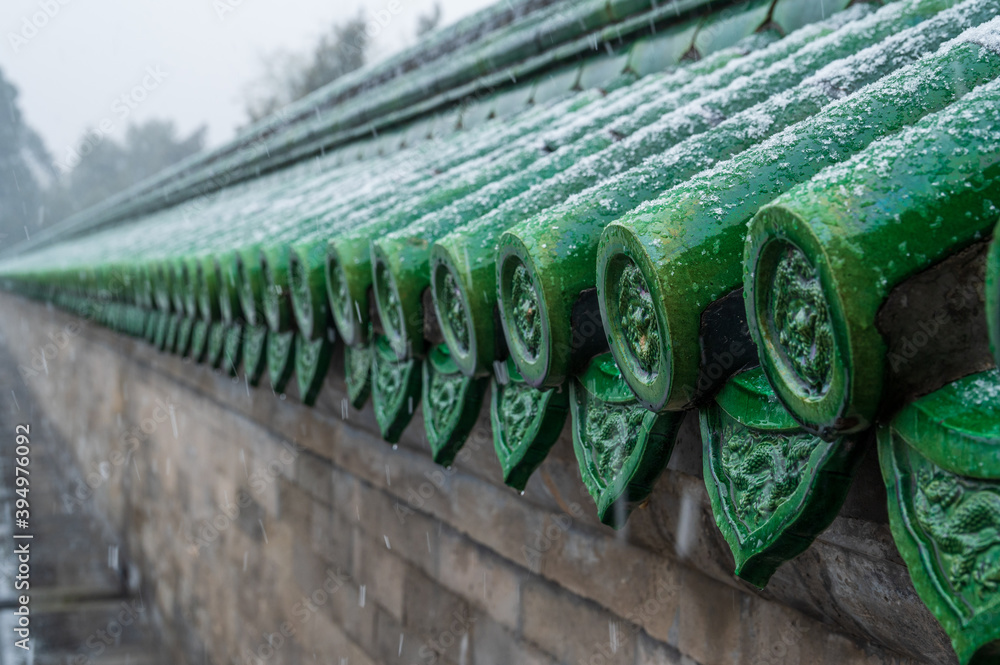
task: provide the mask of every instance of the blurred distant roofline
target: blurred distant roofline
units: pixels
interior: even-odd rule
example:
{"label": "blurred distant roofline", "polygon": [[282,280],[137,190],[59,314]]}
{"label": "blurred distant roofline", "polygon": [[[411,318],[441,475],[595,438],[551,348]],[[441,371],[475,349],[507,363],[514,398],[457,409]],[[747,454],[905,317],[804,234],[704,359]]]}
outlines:
{"label": "blurred distant roofline", "polygon": [[441,108],[515,84],[520,79],[569,63],[601,47],[613,51],[612,43],[639,32],[654,32],[657,23],[725,5],[744,4],[733,0],[673,0],[663,3],[651,0],[505,0],[429,34],[422,41],[386,59],[350,73],[242,130],[234,139],[214,149],[198,153],[93,206],[34,234],[31,239],[4,250],[9,255],[75,237],[247,180],[430,113]]}

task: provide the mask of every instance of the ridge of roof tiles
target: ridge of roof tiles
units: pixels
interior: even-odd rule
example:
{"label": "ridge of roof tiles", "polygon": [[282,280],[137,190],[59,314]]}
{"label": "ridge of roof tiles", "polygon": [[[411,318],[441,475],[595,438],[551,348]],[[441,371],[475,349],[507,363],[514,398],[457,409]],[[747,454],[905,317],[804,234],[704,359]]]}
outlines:
{"label": "ridge of roof tiles", "polygon": [[[190,157],[137,185],[36,235],[29,246],[36,246],[114,223],[217,190],[234,181],[248,179],[308,157],[319,155],[452,104],[514,85],[520,79],[533,78],[554,67],[567,66],[599,49],[612,53],[627,39],[634,39],[680,17],[710,14],[713,7],[747,4],[734,0],[670,0],[662,4],[653,0],[520,0],[508,3],[498,3],[429,36],[427,40],[396,55],[353,72],[251,126],[219,148]],[[716,38],[730,37],[722,30]]]}
{"label": "ridge of roof tiles", "polygon": [[[419,406],[434,460],[446,466],[459,459],[488,393],[495,448],[506,484],[522,491],[569,420],[580,473],[602,523],[620,529],[669,461],[682,420],[696,411],[704,448],[704,477],[716,523],[733,552],[737,575],[762,588],[781,565],[804,551],[838,513],[861,457],[877,445],[894,537],[921,598],[942,623],[962,664],[981,662],[1000,646],[999,538],[1000,305],[1000,0],[898,0],[882,3],[840,2],[828,17],[807,0],[760,0],[726,4],[599,1],[573,7],[584,19],[576,28],[555,18],[567,3],[522,2],[516,21],[490,11],[427,46],[431,64],[464,34],[478,35],[461,53],[494,53],[494,66],[520,72],[517,83],[479,100],[458,73],[420,100],[406,91],[421,67],[353,94],[354,78],[316,95],[290,112],[305,117],[311,103],[321,116],[270,135],[288,151],[276,162],[227,162],[242,175],[204,195],[182,200],[212,173],[191,166],[229,158],[220,153],[202,157],[150,185],[169,204],[153,210],[133,191],[135,208],[113,203],[78,220],[81,233],[0,262],[0,286],[55,305],[257,384],[267,375],[275,392],[291,389],[308,405],[316,400],[333,352],[344,352],[347,393],[355,409],[371,400],[383,438],[397,442]],[[390,130],[373,135],[337,134],[351,141],[320,155],[303,147],[337,115],[377,107]],[[614,47],[581,57],[580,39]],[[549,35],[524,51],[523,35]],[[655,31],[633,29],[653,17]]]}

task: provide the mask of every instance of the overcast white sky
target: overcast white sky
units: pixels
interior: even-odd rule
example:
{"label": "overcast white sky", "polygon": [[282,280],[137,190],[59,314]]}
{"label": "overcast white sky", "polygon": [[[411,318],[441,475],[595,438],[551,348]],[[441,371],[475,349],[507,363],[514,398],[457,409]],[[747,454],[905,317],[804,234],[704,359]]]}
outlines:
{"label": "overcast white sky", "polygon": [[[373,54],[376,59],[413,44],[417,17],[431,11],[434,0],[361,0],[56,0],[0,0],[0,67],[20,91],[19,104],[29,123],[40,133],[58,163],[88,127],[98,127],[103,120],[113,136],[120,136],[128,123],[156,117],[174,119],[184,134],[207,123],[209,145],[216,145],[232,137],[235,127],[245,122],[241,91],[261,72],[261,58],[282,48],[305,52],[329,26],[364,9],[369,20],[390,18],[374,39]],[[441,0],[444,25],[490,4],[495,0]],[[128,100],[127,108],[119,99],[144,83],[148,92],[140,91],[143,101]]]}

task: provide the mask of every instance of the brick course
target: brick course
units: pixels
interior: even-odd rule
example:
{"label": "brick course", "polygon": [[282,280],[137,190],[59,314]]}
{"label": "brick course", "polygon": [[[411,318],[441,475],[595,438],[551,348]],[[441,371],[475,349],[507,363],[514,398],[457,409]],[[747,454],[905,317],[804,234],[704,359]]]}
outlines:
{"label": "brick course", "polygon": [[[378,438],[370,407],[341,419],[342,385],[339,356],[314,409],[302,407],[290,391],[284,400],[205,367],[155,352],[144,344],[86,324],[49,365],[49,374],[18,381],[15,390],[30,390],[47,409],[43,417],[69,442],[84,477],[94,471],[94,487],[82,498],[105,512],[121,534],[124,554],[138,564],[178,663],[308,662],[493,664],[597,663],[711,665],[758,663],[954,663],[947,639],[914,593],[882,518],[870,509],[872,458],[840,517],[807,553],[783,567],[763,593],[734,578],[731,557],[717,531],[700,476],[700,446],[690,422],[648,504],[620,533],[600,526],[580,481],[567,430],[521,496],[503,485],[485,417],[481,417],[466,454],[448,471],[430,461],[419,412],[396,450]],[[35,341],[73,318],[4,294],[0,336],[15,358],[28,358]],[[112,462],[122,436],[151,417],[158,399],[172,407],[172,415],[145,432],[124,463]]]}

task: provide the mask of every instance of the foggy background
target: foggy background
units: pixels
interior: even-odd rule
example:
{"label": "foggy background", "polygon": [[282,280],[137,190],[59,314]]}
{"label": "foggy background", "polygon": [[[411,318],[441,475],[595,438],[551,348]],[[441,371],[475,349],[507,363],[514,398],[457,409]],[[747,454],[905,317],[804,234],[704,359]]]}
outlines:
{"label": "foggy background", "polygon": [[58,221],[195,152],[227,142],[240,127],[362,65],[375,62],[416,43],[423,32],[447,25],[492,3],[487,0],[173,0],[3,0],[0,17],[0,247],[29,237],[32,230]]}

